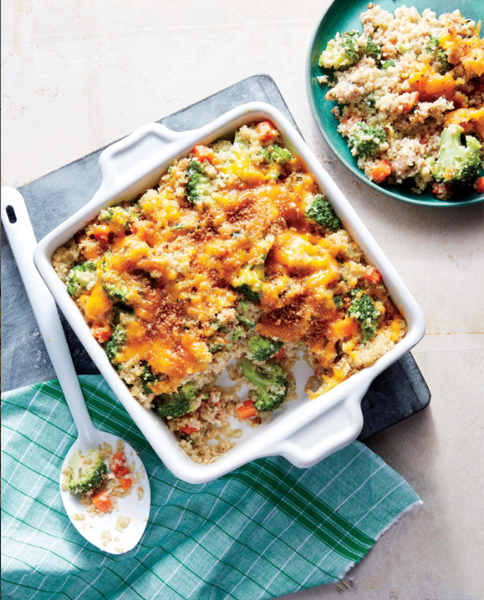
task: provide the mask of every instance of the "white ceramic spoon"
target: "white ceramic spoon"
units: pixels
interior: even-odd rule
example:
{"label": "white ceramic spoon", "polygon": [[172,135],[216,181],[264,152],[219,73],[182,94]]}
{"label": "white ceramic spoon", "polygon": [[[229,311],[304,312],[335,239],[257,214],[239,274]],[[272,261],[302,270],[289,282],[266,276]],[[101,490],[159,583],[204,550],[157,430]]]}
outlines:
{"label": "white ceramic spoon", "polygon": [[[72,454],[78,450],[84,454],[105,442],[112,445],[114,449],[119,438],[111,434],[100,431],[94,427],[86,406],[54,300],[34,266],[33,257],[36,240],[23,197],[15,188],[3,187],[1,191],[1,218],[39,327],[54,369],[58,378],[78,432],[78,438],[66,455],[62,469],[66,467]],[[150,506],[150,486],[143,464],[135,451],[128,443],[124,442],[128,463],[135,462],[135,473],[140,473],[142,479],[134,487],[131,494],[119,499],[117,505],[119,509],[100,518],[91,516],[80,503],[79,496],[61,489],[61,496],[67,513],[76,529],[92,544],[109,553],[117,554],[129,551],[138,543],[146,527]],[[121,531],[116,529],[116,523],[119,516],[128,517],[130,521],[129,525]],[[137,488],[141,488],[143,492],[140,500]],[[112,540],[104,545],[109,536]],[[84,515],[84,519],[79,520],[79,515]]]}

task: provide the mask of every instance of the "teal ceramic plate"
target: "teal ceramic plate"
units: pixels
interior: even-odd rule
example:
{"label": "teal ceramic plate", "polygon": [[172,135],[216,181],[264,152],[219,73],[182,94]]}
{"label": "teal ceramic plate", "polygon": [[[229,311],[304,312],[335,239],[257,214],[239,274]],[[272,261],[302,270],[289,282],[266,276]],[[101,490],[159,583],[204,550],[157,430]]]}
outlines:
{"label": "teal ceramic plate", "polygon": [[[316,78],[324,73],[318,65],[318,60],[328,41],[338,33],[354,29],[363,31],[359,15],[367,9],[368,0],[334,0],[322,17],[311,42],[307,65],[307,87],[313,113],[323,135],[335,154],[351,171],[368,185],[387,195],[406,202],[435,207],[452,207],[476,204],[484,201],[484,195],[474,191],[461,200],[440,201],[429,191],[419,195],[411,192],[411,185],[391,186],[380,186],[370,181],[358,167],[345,141],[337,131],[337,122],[331,111],[336,103],[325,100],[324,96],[328,89],[327,85],[320,85]],[[432,9],[437,15],[459,9],[464,17],[475,21],[484,20],[484,6],[482,0],[461,0],[457,3],[453,0],[373,0],[382,8],[394,13],[395,9],[403,5],[416,7],[421,14],[426,7]]]}

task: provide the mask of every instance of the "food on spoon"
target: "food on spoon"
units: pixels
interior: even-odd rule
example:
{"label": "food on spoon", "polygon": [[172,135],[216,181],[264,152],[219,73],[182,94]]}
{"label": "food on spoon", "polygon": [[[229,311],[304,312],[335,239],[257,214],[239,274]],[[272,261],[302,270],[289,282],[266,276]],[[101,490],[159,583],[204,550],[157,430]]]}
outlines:
{"label": "food on spoon", "polygon": [[113,511],[119,498],[130,494],[134,484],[140,481],[140,474],[135,473],[134,462],[129,464],[122,441],[118,441],[114,453],[111,444],[104,443],[96,450],[92,449],[87,454],[83,454],[80,450],[73,453],[63,474],[62,489],[67,490],[74,494],[80,494],[80,500],[90,514],[99,516]]}
{"label": "food on spoon", "polygon": [[[321,84],[330,85],[325,99],[338,103],[332,111],[339,123],[338,131],[345,138],[358,166],[370,180],[380,185],[409,182],[417,195],[430,188],[439,199],[448,200],[459,191],[459,198],[472,189],[479,176],[479,168],[482,163],[484,144],[484,40],[480,38],[480,24],[464,18],[458,10],[438,16],[428,8],[420,15],[416,8],[400,7],[392,14],[371,3],[361,17],[363,32],[354,31],[338,34],[328,42],[319,59],[321,68],[333,70],[334,78],[330,82],[328,74],[319,78]],[[449,150],[451,144],[454,148],[453,159]]]}
{"label": "food on spoon", "polygon": [[73,453],[68,464],[69,471],[68,480],[68,486],[70,491],[74,493],[83,493],[93,489],[97,489],[102,483],[104,474],[107,472],[107,466],[96,450],[90,450],[87,455],[83,455],[80,450]]}
{"label": "food on spoon", "polygon": [[[155,189],[148,190],[138,198],[104,210],[52,257],[59,277],[68,282],[86,261],[95,265],[92,281],[72,296],[96,338],[133,396],[163,419],[192,461],[210,463],[232,448],[242,432],[230,425],[230,416],[255,428],[286,402],[297,398],[293,366],[303,357],[315,373],[306,384],[309,396],[315,398],[374,362],[402,339],[407,331],[405,321],[391,301],[379,272],[366,262],[358,245],[351,239],[334,207],[300,158],[287,148],[273,123],[267,120],[240,127],[230,139],[220,139],[209,145],[197,144],[188,157],[174,160]],[[381,129],[361,129],[354,143],[370,154],[383,142]],[[218,386],[217,379],[226,367],[235,387]]]}

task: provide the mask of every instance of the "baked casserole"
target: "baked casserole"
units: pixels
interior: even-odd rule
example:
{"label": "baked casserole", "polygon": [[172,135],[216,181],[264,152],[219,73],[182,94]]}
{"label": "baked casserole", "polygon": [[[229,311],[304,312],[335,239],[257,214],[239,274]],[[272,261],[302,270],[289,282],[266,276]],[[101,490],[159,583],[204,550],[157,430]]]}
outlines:
{"label": "baked casserole", "polygon": [[[314,370],[306,385],[310,397],[318,396],[373,363],[397,344],[407,332],[406,322],[392,302],[379,272],[367,262],[302,160],[286,147],[270,120],[241,126],[232,138],[196,146],[188,157],[175,160],[161,178],[158,188],[149,190],[135,200],[104,208],[96,218],[53,254],[53,265],[118,374],[139,402],[162,417],[188,455],[196,462],[211,463],[232,447],[242,431],[233,425],[240,420],[256,427],[284,403],[297,397],[292,369],[301,356]],[[223,386],[216,381],[226,368],[233,385]]]}

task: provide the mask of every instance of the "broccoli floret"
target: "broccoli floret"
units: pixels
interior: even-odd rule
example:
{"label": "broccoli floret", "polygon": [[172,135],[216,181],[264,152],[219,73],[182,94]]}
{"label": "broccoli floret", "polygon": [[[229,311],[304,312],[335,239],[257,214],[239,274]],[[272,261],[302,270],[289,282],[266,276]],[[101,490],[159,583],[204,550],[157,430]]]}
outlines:
{"label": "broccoli floret", "polygon": [[342,296],[340,295],[334,295],[333,297],[333,301],[336,307],[341,307],[343,303]]}
{"label": "broccoli floret", "polygon": [[264,265],[257,265],[247,264],[242,270],[239,276],[235,278],[232,283],[233,287],[244,294],[251,302],[259,302],[261,298],[262,284],[264,276]]}
{"label": "broccoli floret", "polygon": [[150,366],[146,361],[142,361],[141,364],[143,367],[143,371],[140,376],[142,383],[142,390],[144,394],[148,395],[152,393],[150,386],[150,384],[154,383],[160,380],[160,377],[154,374]]}
{"label": "broccoli floret", "polygon": [[360,289],[356,289],[351,292],[352,300],[350,307],[348,311],[348,315],[353,316],[358,320],[363,334],[363,344],[365,344],[376,335],[380,323],[381,313],[369,295]]}
{"label": "broccoli floret", "polygon": [[255,328],[256,324],[255,322],[248,318],[243,315],[238,315],[238,317],[237,317],[240,323],[241,323],[245,326],[252,329]]}
{"label": "broccoli floret", "polygon": [[210,180],[206,175],[201,164],[198,160],[193,159],[187,172],[188,180],[186,187],[186,192],[187,198],[190,203],[197,203],[210,198],[209,188],[210,186]]}
{"label": "broccoli floret", "polygon": [[106,344],[105,351],[111,363],[115,363],[114,362],[126,343],[126,330],[122,326],[118,325],[114,330],[113,334],[111,338]]}
{"label": "broccoli floret", "polygon": [[111,222],[114,214],[112,207],[107,209],[103,209],[99,214],[99,221],[102,222]]}
{"label": "broccoli floret", "polygon": [[107,466],[101,458],[96,450],[90,450],[87,455],[83,455],[80,450],[72,454],[68,464],[68,487],[71,492],[76,493],[83,493],[99,487],[103,480],[103,476],[107,471]]}
{"label": "broccoli floret", "polygon": [[184,415],[190,411],[190,406],[197,396],[197,389],[193,383],[188,383],[179,387],[177,391],[167,395],[166,393],[156,396],[154,400],[156,412],[162,417],[169,417],[176,418]]}
{"label": "broccoli floret", "polygon": [[192,445],[196,445],[197,443],[197,441],[189,435],[182,433],[179,435],[179,439],[182,440],[189,442]]}
{"label": "broccoli floret", "polygon": [[123,227],[126,227],[133,222],[133,216],[129,210],[121,206],[117,206],[102,210],[99,216],[99,222],[113,222]]}
{"label": "broccoli floret", "polygon": [[[240,326],[236,326],[230,336],[231,341],[236,341],[240,339],[244,334],[244,328]],[[255,323],[254,326],[255,328]]]}
{"label": "broccoli floret", "polygon": [[341,34],[339,32],[334,39],[329,41],[325,49],[322,53],[319,59],[319,67],[332,68],[342,70],[347,69],[358,61],[361,57],[361,52],[358,45],[358,38],[361,34],[356,31],[352,31]]}
{"label": "broccoli floret", "polygon": [[264,362],[276,354],[283,346],[283,342],[273,340],[273,339],[256,335],[249,339],[248,345],[251,357],[254,361]]}
{"label": "broccoli floret", "polygon": [[442,47],[440,47],[440,40],[430,35],[430,40],[427,46],[428,52],[433,53],[436,59],[440,66],[439,68],[441,75],[451,70],[453,66],[449,61],[448,57],[446,53]]}
{"label": "broccoli floret", "polygon": [[103,289],[108,297],[112,300],[116,302],[121,302],[126,304],[127,300],[127,289],[123,286],[119,288],[111,284],[104,284]]}
{"label": "broccoli floret", "polygon": [[128,299],[129,290],[125,282],[115,269],[113,272],[111,262],[112,256],[112,252],[106,252],[103,258],[103,271],[101,277],[104,292],[108,297],[118,308],[121,307],[129,311],[131,310],[129,307],[129,297]]}
{"label": "broccoli floret", "polygon": [[215,343],[211,345],[210,345],[208,349],[210,353],[214,354],[220,351],[224,348],[224,344],[219,343]]}
{"label": "broccoli floret", "polygon": [[387,69],[390,67],[394,67],[395,66],[395,62],[392,60],[387,60],[383,62],[381,68],[386,70]]}
{"label": "broccoli floret", "polygon": [[324,229],[336,232],[342,228],[342,223],[327,200],[321,195],[316,195],[314,199],[307,209],[305,215],[308,219],[315,222]]}
{"label": "broccoli floret", "polygon": [[282,368],[276,363],[268,363],[257,367],[246,358],[241,361],[242,373],[252,384],[256,386],[257,390],[251,392],[251,397],[255,398],[254,405],[258,411],[272,411],[278,408],[284,400],[288,391],[288,380]]}
{"label": "broccoli floret", "polygon": [[383,127],[376,125],[368,125],[365,123],[359,123],[355,132],[348,137],[348,144],[352,150],[352,153],[363,158],[368,158],[374,156],[379,150],[381,146],[386,140],[386,133]]}
{"label": "broccoli floret", "polygon": [[67,291],[72,296],[76,296],[94,285],[96,278],[96,266],[94,262],[87,261],[72,268],[69,273],[67,283]]}
{"label": "broccoli floret", "polygon": [[440,70],[441,74],[444,74],[449,71],[452,70],[453,66],[449,61],[448,57],[446,53],[443,49],[439,47],[436,51],[436,56],[440,63]]}
{"label": "broccoli floret", "polygon": [[226,326],[225,324],[220,322],[218,318],[215,318],[212,324],[215,330],[218,331],[225,332],[226,330]]}
{"label": "broccoli floret", "polygon": [[461,135],[464,130],[458,125],[451,125],[442,131],[441,138],[441,143],[438,158],[433,169],[433,175],[436,181],[446,183],[461,185],[471,184],[477,178],[481,159],[481,146],[478,140],[472,136],[465,136],[466,146],[462,145],[461,140]]}
{"label": "broccoli floret", "polygon": [[366,97],[365,101],[367,105],[371,108],[375,108],[376,102],[376,96],[374,92],[372,92]]}
{"label": "broccoli floret", "polygon": [[364,47],[363,51],[365,55],[370,57],[374,59],[377,64],[380,62],[382,53],[381,47],[373,41],[372,37],[368,37],[367,45]]}
{"label": "broccoli floret", "polygon": [[262,149],[262,153],[264,157],[268,162],[272,162],[276,163],[281,166],[285,164],[293,158],[291,152],[285,148],[282,147],[277,144],[273,144],[272,146],[266,147]]}
{"label": "broccoli floret", "polygon": [[243,325],[247,328],[251,329],[255,329],[256,323],[252,319],[248,318],[245,314],[249,307],[248,301],[240,301],[238,307],[240,312],[237,315],[237,320]]}
{"label": "broccoli floret", "polygon": [[269,163],[270,167],[268,173],[269,176],[274,179],[278,179],[282,173],[284,165],[293,158],[291,152],[285,148],[282,147],[277,144],[273,144],[270,146],[262,148],[261,154],[265,160]]}

